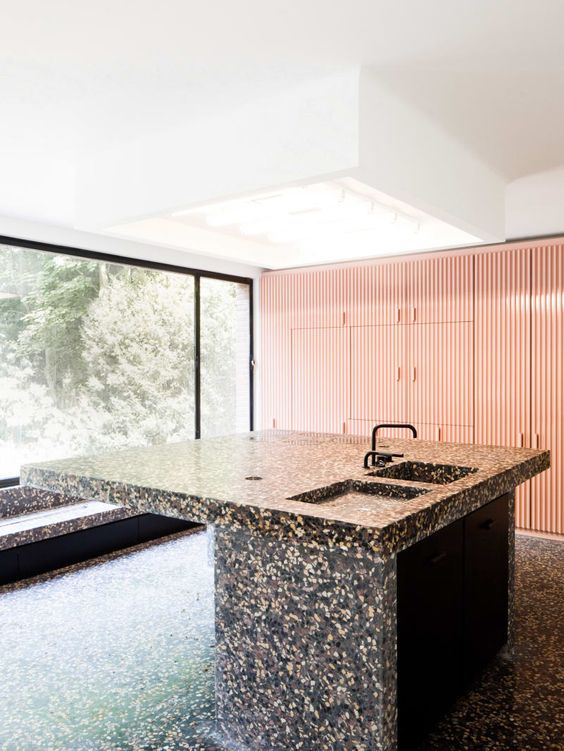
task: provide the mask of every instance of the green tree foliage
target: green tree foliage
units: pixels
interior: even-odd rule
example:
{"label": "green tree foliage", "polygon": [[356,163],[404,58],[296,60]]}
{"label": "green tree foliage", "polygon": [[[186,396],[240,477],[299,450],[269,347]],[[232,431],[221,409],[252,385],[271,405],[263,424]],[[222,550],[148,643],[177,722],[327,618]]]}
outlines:
{"label": "green tree foliage", "polygon": [[[20,463],[123,446],[142,445],[194,437],[194,280],[188,276],[53,255],[31,250],[0,247],[0,476],[15,473]],[[211,284],[202,291],[202,410],[212,432],[221,432],[222,425],[233,425],[235,406],[233,376],[237,331],[237,306],[235,284]]]}
{"label": "green tree foliage", "polygon": [[194,373],[193,278],[138,269],[113,278],[101,291],[82,320],[82,354],[84,362],[88,363],[88,375],[82,401],[82,409],[97,426],[90,440],[99,443],[102,435],[105,446],[155,443],[192,436],[194,423]]}

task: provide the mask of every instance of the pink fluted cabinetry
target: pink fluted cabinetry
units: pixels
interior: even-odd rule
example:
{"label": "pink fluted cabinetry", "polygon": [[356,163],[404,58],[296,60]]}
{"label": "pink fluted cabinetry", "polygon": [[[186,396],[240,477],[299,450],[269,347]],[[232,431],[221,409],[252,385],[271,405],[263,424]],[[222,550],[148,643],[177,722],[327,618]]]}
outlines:
{"label": "pink fluted cabinetry", "polygon": [[551,469],[531,481],[531,494],[529,528],[541,532],[564,534],[564,244],[556,244],[531,249],[532,299],[532,358],[531,446],[551,449]]}
{"label": "pink fluted cabinetry", "polygon": [[345,416],[347,412],[348,379],[348,336],[345,327],[338,328],[292,329],[292,426],[301,430],[340,433],[345,432]]}
{"label": "pink fluted cabinetry", "polygon": [[473,256],[458,255],[445,257],[434,257],[370,266],[360,266],[350,270],[349,314],[351,345],[351,407],[348,424],[350,432],[366,436],[375,422],[408,422],[415,424],[421,436],[434,440],[473,441]]}
{"label": "pink fluted cabinetry", "polygon": [[563,534],[564,472],[564,245],[556,243],[520,243],[483,250],[322,269],[264,274],[261,284],[262,352],[258,370],[262,392],[261,426],[368,434],[376,421],[407,421],[415,424],[422,439],[516,446],[541,446],[551,449],[553,469],[518,491],[516,524],[525,529]]}
{"label": "pink fluted cabinetry", "polygon": [[303,273],[285,272],[263,275],[261,279],[261,361],[258,366],[261,388],[261,427],[270,428],[343,432],[348,410],[348,331],[345,324],[348,271],[340,268],[313,270]]}
{"label": "pink fluted cabinetry", "polygon": [[[512,446],[531,446],[531,267],[531,251],[527,247],[504,251],[478,254],[476,258],[475,323],[475,442],[482,444]],[[518,527],[528,528],[530,520],[530,483],[518,488],[516,502],[516,522]]]}

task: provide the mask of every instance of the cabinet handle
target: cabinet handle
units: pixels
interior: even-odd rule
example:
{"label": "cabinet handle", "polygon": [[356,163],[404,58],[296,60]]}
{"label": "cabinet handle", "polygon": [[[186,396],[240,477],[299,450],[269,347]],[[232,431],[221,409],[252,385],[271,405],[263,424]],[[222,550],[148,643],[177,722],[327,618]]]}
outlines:
{"label": "cabinet handle", "polygon": [[417,308],[414,306],[413,305],[412,312],[412,322],[416,322],[417,318]]}
{"label": "cabinet handle", "polygon": [[480,524],[479,526],[481,529],[490,530],[493,526],[495,522],[495,520],[491,518],[490,518]]}
{"label": "cabinet handle", "polygon": [[539,433],[535,433],[535,448],[537,448],[537,450],[540,446],[540,437]]}
{"label": "cabinet handle", "polygon": [[441,428],[439,425],[437,428],[437,440],[440,441],[441,441]]}
{"label": "cabinet handle", "polygon": [[397,307],[396,312],[396,322],[399,323],[400,323],[401,317],[401,312],[400,307]]}
{"label": "cabinet handle", "polygon": [[521,433],[519,433],[519,445],[520,447],[524,447],[524,435],[521,431]]}
{"label": "cabinet handle", "polygon": [[397,370],[397,372],[396,381],[399,382],[401,377],[401,369],[398,365]]}
{"label": "cabinet handle", "polygon": [[443,551],[432,556],[428,559],[428,563],[431,565],[435,565],[439,563],[439,562],[447,557],[447,553]]}
{"label": "cabinet handle", "polygon": [[415,382],[416,380],[416,368],[417,367],[413,366],[412,373],[412,381]]}

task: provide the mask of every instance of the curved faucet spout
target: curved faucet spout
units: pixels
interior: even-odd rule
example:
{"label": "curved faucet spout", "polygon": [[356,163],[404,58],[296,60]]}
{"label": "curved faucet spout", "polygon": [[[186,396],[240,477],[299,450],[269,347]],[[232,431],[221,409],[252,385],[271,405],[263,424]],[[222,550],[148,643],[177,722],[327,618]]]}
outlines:
{"label": "curved faucet spout", "polygon": [[375,466],[378,457],[383,456],[387,456],[389,461],[392,456],[399,456],[397,455],[391,455],[386,452],[377,452],[377,434],[380,429],[407,429],[412,431],[413,438],[417,438],[417,430],[413,425],[405,423],[385,423],[375,425],[372,431],[371,447],[371,451],[366,454],[364,458],[364,467],[368,469],[368,462],[371,455],[372,459],[372,466]]}
{"label": "curved faucet spout", "polygon": [[371,450],[376,451],[377,432],[381,429],[410,429],[413,435],[413,438],[417,438],[417,430],[413,425],[405,423],[406,424],[398,423],[386,423],[384,424],[378,424],[373,427],[372,433]]}

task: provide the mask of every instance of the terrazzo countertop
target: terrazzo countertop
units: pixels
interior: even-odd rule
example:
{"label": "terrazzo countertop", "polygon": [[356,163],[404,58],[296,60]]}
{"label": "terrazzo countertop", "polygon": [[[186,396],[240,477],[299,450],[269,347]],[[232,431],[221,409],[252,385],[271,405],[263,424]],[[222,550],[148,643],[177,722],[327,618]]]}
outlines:
{"label": "terrazzo countertop", "polygon": [[[251,528],[279,538],[298,537],[324,544],[367,547],[385,558],[511,490],[550,466],[549,451],[520,448],[507,448],[404,439],[381,438],[378,448],[404,454],[404,459],[394,459],[394,466],[406,461],[460,466],[474,470],[447,485],[373,476],[363,467],[363,455],[369,449],[367,438],[340,435],[275,431],[263,431],[35,464],[22,467],[21,484],[92,500],[97,500],[198,522]],[[439,480],[443,471],[438,465],[435,472]]]}

